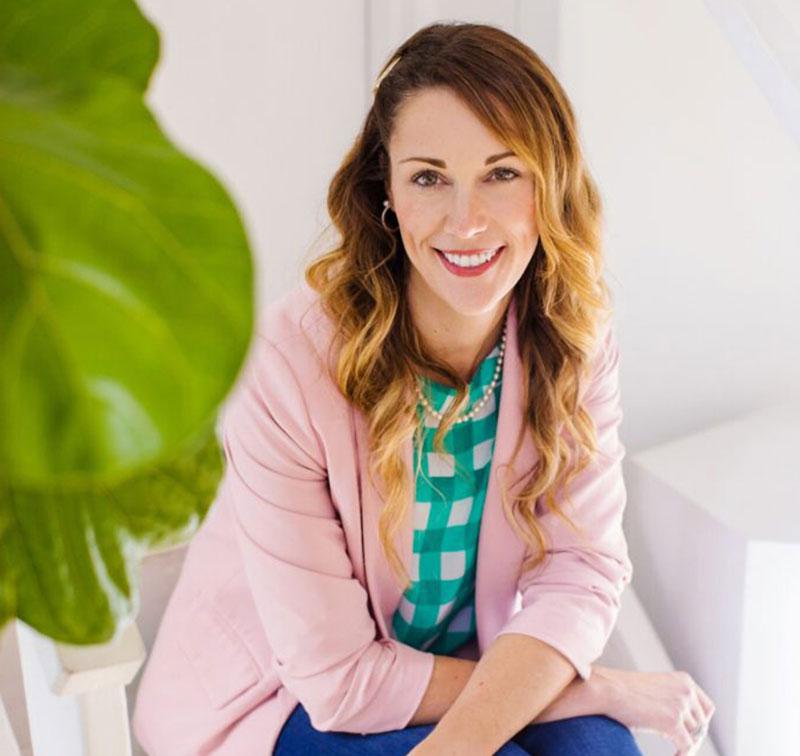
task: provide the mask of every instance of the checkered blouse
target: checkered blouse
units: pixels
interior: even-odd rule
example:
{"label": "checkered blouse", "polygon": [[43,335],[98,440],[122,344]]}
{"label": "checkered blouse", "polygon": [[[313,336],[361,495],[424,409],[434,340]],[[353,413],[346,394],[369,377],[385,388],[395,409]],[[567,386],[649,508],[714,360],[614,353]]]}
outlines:
{"label": "checkered blouse", "polygon": [[[500,377],[491,397],[472,420],[453,426],[443,441],[447,455],[442,456],[433,451],[433,437],[439,422],[419,403],[417,409],[423,428],[421,469],[416,484],[411,584],[402,597],[391,622],[395,637],[408,645],[437,654],[447,655],[474,637],[476,632],[474,599],[478,539],[494,443],[502,381]],[[500,340],[482,362],[470,383],[468,411],[483,395],[485,389],[492,380],[500,353]],[[443,413],[455,397],[456,389],[424,377],[421,387],[432,407]],[[414,446],[414,471],[419,463],[420,447]]]}

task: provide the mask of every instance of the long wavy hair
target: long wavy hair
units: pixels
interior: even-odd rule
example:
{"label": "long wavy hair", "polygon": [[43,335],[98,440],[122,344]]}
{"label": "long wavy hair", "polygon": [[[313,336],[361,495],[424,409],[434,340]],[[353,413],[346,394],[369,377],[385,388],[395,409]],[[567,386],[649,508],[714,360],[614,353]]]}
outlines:
{"label": "long wavy hair", "polygon": [[[305,269],[305,281],[319,294],[323,308],[336,325],[334,345],[338,350],[331,376],[344,396],[364,414],[369,432],[371,480],[379,479],[384,503],[379,520],[379,539],[394,576],[406,589],[411,582],[392,540],[411,502],[409,475],[401,455],[404,442],[413,437],[418,443],[421,433],[415,389],[420,367],[445,376],[457,391],[434,436],[434,449],[444,452],[443,439],[469,402],[468,383],[428,350],[410,317],[405,289],[410,265],[398,231],[388,231],[381,221],[382,204],[390,184],[388,145],[399,107],[409,98],[427,87],[446,87],[460,97],[480,121],[531,168],[535,184],[535,213],[540,237],[531,262],[515,287],[520,355],[523,367],[525,424],[540,455],[520,492],[510,501],[505,488],[501,491],[505,517],[528,547],[522,570],[542,564],[548,550],[545,535],[537,520],[537,502],[576,528],[558,505],[558,497],[597,453],[596,428],[581,401],[581,384],[588,372],[601,322],[611,315],[611,293],[602,276],[600,195],[582,159],[573,110],[563,89],[540,57],[517,38],[492,25],[455,22],[430,24],[414,33],[389,56],[362,128],[330,183],[327,200],[330,218],[339,235],[336,246],[312,261]],[[523,441],[520,435],[511,464]]]}

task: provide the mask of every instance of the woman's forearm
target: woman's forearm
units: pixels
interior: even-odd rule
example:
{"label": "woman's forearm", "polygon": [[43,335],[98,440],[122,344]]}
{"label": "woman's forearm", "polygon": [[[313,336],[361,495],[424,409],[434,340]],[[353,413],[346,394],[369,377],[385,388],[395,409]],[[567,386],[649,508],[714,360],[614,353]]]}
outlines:
{"label": "woman's forearm", "polygon": [[610,713],[610,691],[607,685],[607,680],[599,667],[592,665],[592,674],[587,681],[577,675],[554,701],[544,709],[532,720],[533,724],[555,721],[572,717],[605,714]]}
{"label": "woman's forearm", "polygon": [[441,655],[436,655],[434,661],[434,667],[430,682],[417,710],[410,720],[409,725],[434,724],[438,723],[460,694],[465,686],[477,664],[476,661]]}
{"label": "woman's forearm", "polygon": [[[436,724],[450,708],[465,687],[477,663],[476,661],[454,657],[437,655],[434,662],[434,670],[429,685],[423,698],[409,725]],[[593,671],[588,681],[577,677],[545,708],[531,722],[540,723],[559,720],[571,717],[606,713],[602,709],[607,700],[604,677],[599,667],[593,665]]]}
{"label": "woman's forearm", "polygon": [[463,690],[430,734],[430,753],[465,755],[495,753],[506,742],[543,712],[567,687],[576,674],[574,667],[559,651],[539,639],[525,634],[500,634],[481,656]]}

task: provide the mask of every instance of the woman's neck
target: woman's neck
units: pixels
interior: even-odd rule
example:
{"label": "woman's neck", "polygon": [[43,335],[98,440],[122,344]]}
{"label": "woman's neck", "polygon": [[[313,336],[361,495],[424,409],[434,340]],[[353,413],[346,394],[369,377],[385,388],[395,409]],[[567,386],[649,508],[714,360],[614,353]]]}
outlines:
{"label": "woman's neck", "polygon": [[[437,359],[450,365],[458,376],[468,383],[472,380],[478,367],[491,351],[501,336],[512,292],[500,302],[494,312],[484,313],[478,316],[464,316],[454,311],[442,303],[432,307],[430,300],[426,300],[423,306],[410,295],[409,302],[413,323],[426,347]],[[438,382],[449,385],[443,376],[419,368],[419,374]]]}

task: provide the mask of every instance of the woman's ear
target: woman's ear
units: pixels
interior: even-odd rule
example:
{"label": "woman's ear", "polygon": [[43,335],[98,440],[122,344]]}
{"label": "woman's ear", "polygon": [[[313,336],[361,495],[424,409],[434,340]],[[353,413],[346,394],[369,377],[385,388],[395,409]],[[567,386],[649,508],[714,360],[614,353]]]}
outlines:
{"label": "woman's ear", "polygon": [[386,195],[393,207],[393,200],[391,192],[391,175],[389,163],[389,157],[385,150],[381,150],[379,158],[381,169],[384,176],[384,191]]}
{"label": "woman's ear", "polygon": [[384,189],[385,195],[389,202],[391,209],[395,209],[394,208],[393,198],[390,185],[387,179],[384,183]]}

